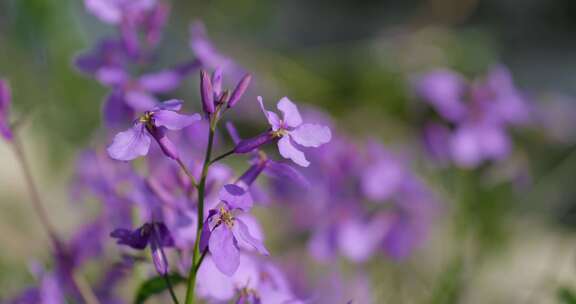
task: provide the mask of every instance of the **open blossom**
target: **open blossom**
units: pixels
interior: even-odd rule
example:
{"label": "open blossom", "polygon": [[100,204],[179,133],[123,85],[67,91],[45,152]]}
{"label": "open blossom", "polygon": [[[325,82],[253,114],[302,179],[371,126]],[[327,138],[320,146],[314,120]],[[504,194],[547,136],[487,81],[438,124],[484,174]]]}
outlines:
{"label": "open blossom", "polygon": [[199,114],[187,115],[183,115],[176,112],[181,109],[182,101],[178,100],[169,100],[144,113],[136,122],[131,129],[118,133],[114,138],[113,142],[108,148],[108,153],[112,158],[117,160],[128,161],[147,154],[151,143],[151,137],[155,139],[158,143],[165,155],[174,159],[179,159],[178,153],[176,148],[166,135],[166,130],[180,130],[201,119]]}
{"label": "open blossom", "polygon": [[174,246],[174,241],[167,227],[163,223],[153,222],[151,223],[147,223],[135,230],[124,229],[120,228],[115,230],[111,233],[111,237],[116,238],[118,244],[125,245],[138,250],[143,250],[148,246],[150,246],[154,265],[158,273],[163,275],[168,272],[168,263],[162,247],[170,247]]}
{"label": "open blossom", "polygon": [[10,88],[8,84],[4,79],[0,79],[0,134],[4,139],[8,140],[12,140],[12,132],[10,126],[9,118],[9,114],[11,102],[11,92]]}
{"label": "open blossom", "polygon": [[239,216],[251,207],[253,203],[250,194],[240,187],[232,184],[229,184],[224,186],[220,192],[219,197],[222,202],[215,209],[211,210],[209,215],[205,223],[200,247],[204,250],[208,248],[216,266],[221,272],[229,276],[234,275],[240,264],[240,245],[248,246],[254,248],[261,254],[268,255],[268,251],[264,246],[261,240],[252,236],[248,226]]}
{"label": "open blossom", "polygon": [[278,148],[281,155],[285,158],[290,159],[297,164],[306,168],[310,164],[303,152],[298,149],[293,143],[306,147],[318,147],[330,141],[331,137],[331,132],[328,127],[316,124],[304,123],[300,114],[295,104],[285,97],[278,102],[277,107],[283,114],[281,119],[276,113],[266,110],[261,97],[257,98],[271,128],[270,130],[254,138],[241,141],[235,148],[235,153],[247,153],[257,148],[262,145],[272,141],[278,138]]}

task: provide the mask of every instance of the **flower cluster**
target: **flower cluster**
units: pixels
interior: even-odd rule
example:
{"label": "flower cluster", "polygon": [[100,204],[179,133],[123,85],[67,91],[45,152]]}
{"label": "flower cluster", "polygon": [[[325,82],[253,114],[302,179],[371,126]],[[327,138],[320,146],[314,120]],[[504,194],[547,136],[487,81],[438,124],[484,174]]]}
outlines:
{"label": "flower cluster", "polygon": [[[169,3],[159,0],[85,0],[86,9],[99,19],[117,29],[118,37],[103,38],[92,50],[75,58],[76,68],[110,89],[103,106],[103,122],[108,134],[107,149],[99,147],[83,151],[78,158],[71,196],[76,203],[84,205],[96,199],[101,205],[97,218],[83,227],[69,241],[53,232],[54,270],[36,271],[40,287],[25,291],[14,303],[60,303],[66,298],[87,302],[118,303],[117,286],[137,267],[154,266],[149,276],[164,279],[174,302],[179,303],[170,279],[175,275],[186,282],[186,304],[200,298],[210,303],[235,300],[239,303],[301,303],[313,301],[317,295],[293,287],[294,280],[275,261],[275,248],[266,246],[266,231],[252,210],[272,205],[287,211],[283,220],[289,219],[291,229],[283,243],[297,246],[299,242],[306,243],[310,254],[320,261],[330,261],[340,255],[355,263],[366,263],[382,252],[395,260],[402,260],[421,244],[437,209],[437,199],[425,182],[418,178],[406,160],[374,141],[353,140],[341,134],[334,134],[334,124],[324,116],[299,106],[284,96],[275,104],[280,113],[268,110],[262,97],[247,98],[247,91],[253,79],[251,74],[243,73],[231,59],[219,53],[207,38],[203,26],[197,22],[192,25],[190,46],[194,57],[170,68],[144,73],[152,65],[169,12]],[[476,139],[490,130],[502,133],[504,123],[520,120],[506,106],[484,95],[515,94],[512,87],[493,87],[501,81],[489,81],[481,87],[471,86],[475,110],[489,101],[498,103],[499,119],[494,119],[492,110],[481,115],[464,103],[463,84],[457,75],[437,73],[423,79],[422,92],[447,120],[459,126],[454,135],[455,149],[459,148],[460,132],[473,132]],[[252,136],[242,137],[225,115],[241,102],[252,100],[260,106],[266,126]],[[199,70],[199,102],[194,103],[178,99],[165,99],[194,70]],[[9,141],[12,135],[8,117],[11,93],[5,82],[0,80],[0,132]],[[96,284],[86,284],[82,278],[83,266],[90,260],[97,260],[107,270]],[[112,254],[103,249],[112,238],[119,245]],[[222,161],[232,157],[241,158],[234,169]],[[225,88],[225,77],[237,80],[231,89]],[[457,160],[469,164],[471,157],[457,153]],[[228,149],[222,125],[231,139]],[[202,108],[202,113],[190,113],[190,108]],[[506,77],[505,72],[492,77]],[[266,183],[258,182],[267,176]],[[304,236],[295,240],[292,235]]]}
{"label": "flower cluster", "polygon": [[416,93],[434,109],[441,121],[429,121],[425,129],[425,140],[428,148],[432,155],[443,162],[452,162],[458,166],[467,168],[476,167],[487,161],[498,161],[506,158],[511,153],[511,145],[509,137],[509,127],[525,124],[530,121],[531,111],[529,105],[524,96],[514,85],[509,71],[504,66],[495,66],[489,70],[485,77],[468,82],[464,77],[456,72],[445,69],[433,70],[417,77],[414,84]]}

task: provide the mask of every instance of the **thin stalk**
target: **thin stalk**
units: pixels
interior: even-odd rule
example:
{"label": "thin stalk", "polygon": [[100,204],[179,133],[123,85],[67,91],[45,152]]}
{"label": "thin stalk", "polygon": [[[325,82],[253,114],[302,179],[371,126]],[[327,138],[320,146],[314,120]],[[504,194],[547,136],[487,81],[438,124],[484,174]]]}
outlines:
{"label": "thin stalk", "polygon": [[185,303],[190,304],[194,303],[194,295],[197,272],[202,261],[199,250],[200,237],[201,237],[204,218],[204,201],[206,182],[211,156],[215,130],[216,119],[211,119],[208,139],[208,143],[202,170],[200,181],[198,185],[198,215],[197,213],[198,220],[196,238],[193,253],[193,262],[190,269]]}
{"label": "thin stalk", "polygon": [[[33,178],[29,163],[24,151],[23,147],[16,133],[15,132],[12,141],[12,145],[15,156],[21,168],[24,178],[26,184],[31,196],[31,201],[33,208],[50,240],[54,251],[57,251],[62,245],[56,232],[55,227],[50,221],[37,186]],[[88,283],[81,274],[77,272],[72,272],[72,279],[74,283],[78,288],[80,295],[87,304],[95,304],[99,303]]]}
{"label": "thin stalk", "polygon": [[220,155],[212,160],[211,159],[210,166],[218,161],[223,159],[233,154],[234,152],[234,150],[231,150],[227,152],[221,155]]}
{"label": "thin stalk", "polygon": [[43,226],[45,231],[48,235],[56,250],[58,243],[58,237],[53,225],[50,221],[38,190],[32,175],[28,161],[25,155],[24,150],[16,134],[13,136],[12,145],[15,156],[21,168],[25,182],[30,193],[32,206],[35,212]]}
{"label": "thin stalk", "polygon": [[165,280],[167,286],[173,302],[175,304],[179,304],[178,298],[177,297],[173,289],[173,286],[169,277],[168,274],[164,274],[163,276]]}
{"label": "thin stalk", "polygon": [[192,185],[192,187],[197,187],[198,185],[195,179],[195,178],[184,163],[183,163],[181,159],[178,158],[176,161],[181,169],[186,175],[189,179]]}

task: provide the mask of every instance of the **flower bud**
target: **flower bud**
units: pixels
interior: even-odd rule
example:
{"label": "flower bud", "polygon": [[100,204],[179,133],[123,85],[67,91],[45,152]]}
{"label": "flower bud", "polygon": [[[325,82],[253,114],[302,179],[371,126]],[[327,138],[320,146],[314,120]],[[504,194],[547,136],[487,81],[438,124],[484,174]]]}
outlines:
{"label": "flower bud", "polygon": [[259,161],[255,164],[251,165],[238,180],[239,187],[240,186],[246,188],[250,187],[266,167],[267,160],[263,161]]}
{"label": "flower bud", "polygon": [[236,145],[234,149],[234,153],[239,153],[239,154],[251,152],[252,151],[267,143],[271,142],[275,138],[271,132],[265,132],[255,137],[243,140],[242,140]]}
{"label": "flower bud", "polygon": [[156,270],[160,275],[166,275],[168,272],[168,263],[164,252],[156,234],[154,233],[150,240],[150,246],[152,257],[153,263]]}
{"label": "flower bud", "polygon": [[222,91],[222,70],[221,68],[217,68],[214,72],[212,76],[212,80],[213,92],[217,99],[218,98],[219,98]]}
{"label": "flower bud", "polygon": [[237,85],[235,89],[232,94],[228,103],[228,108],[230,108],[234,106],[241,98],[247,89],[251,81],[252,76],[249,74],[247,74],[243,76],[243,77]]}
{"label": "flower bud", "polygon": [[203,70],[201,70],[201,88],[200,86],[202,103],[204,113],[209,114],[214,113],[214,95],[213,90],[212,83],[208,74]]}

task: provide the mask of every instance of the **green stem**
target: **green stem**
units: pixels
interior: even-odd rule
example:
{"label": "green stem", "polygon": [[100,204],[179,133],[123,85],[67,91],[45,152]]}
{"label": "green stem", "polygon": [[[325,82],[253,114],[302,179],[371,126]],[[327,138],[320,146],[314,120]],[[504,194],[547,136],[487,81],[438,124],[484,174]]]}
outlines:
{"label": "green stem", "polygon": [[176,162],[177,162],[181,169],[186,175],[189,179],[192,185],[192,187],[197,187],[198,185],[195,179],[195,178],[182,161],[181,159],[177,159]]}
{"label": "green stem", "polygon": [[218,161],[223,159],[227,157],[228,156],[232,155],[234,152],[234,150],[231,150],[227,152],[221,155],[220,155],[212,160],[211,159],[210,165],[211,165],[217,162]]}
{"label": "green stem", "polygon": [[172,285],[168,274],[164,274],[163,276],[166,282],[166,284],[168,288],[170,294],[174,304],[179,304],[178,298],[177,298],[173,289],[173,285]]}
{"label": "green stem", "polygon": [[202,233],[202,229],[204,220],[204,200],[206,183],[212,150],[214,138],[216,119],[210,119],[210,127],[206,152],[200,180],[198,187],[198,217],[196,237],[193,253],[192,264],[190,270],[187,287],[185,304],[190,304],[194,303],[194,295],[197,272],[203,259],[200,254],[199,249],[200,238]]}

